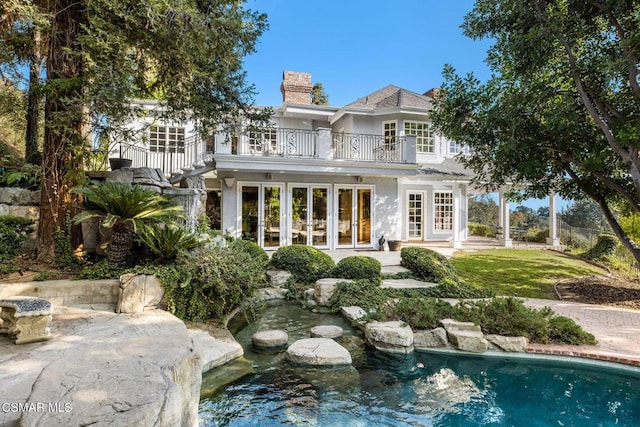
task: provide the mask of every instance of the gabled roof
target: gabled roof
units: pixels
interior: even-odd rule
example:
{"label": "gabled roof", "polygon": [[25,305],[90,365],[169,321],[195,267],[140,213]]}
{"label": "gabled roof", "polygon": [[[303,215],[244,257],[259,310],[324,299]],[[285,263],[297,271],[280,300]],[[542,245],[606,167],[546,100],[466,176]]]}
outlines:
{"label": "gabled roof", "polygon": [[395,107],[402,108],[422,108],[427,110],[432,108],[432,101],[429,97],[391,85],[389,85],[383,88],[357,100],[345,106],[346,109],[353,108],[366,108],[371,109]]}

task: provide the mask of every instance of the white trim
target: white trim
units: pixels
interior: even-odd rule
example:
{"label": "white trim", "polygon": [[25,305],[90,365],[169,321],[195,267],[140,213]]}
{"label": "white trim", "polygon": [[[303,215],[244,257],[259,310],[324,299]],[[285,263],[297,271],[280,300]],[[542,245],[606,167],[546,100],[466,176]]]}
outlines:
{"label": "white trim", "polygon": [[[295,182],[291,183],[287,183],[287,195],[288,201],[285,206],[286,217],[287,217],[286,223],[287,227],[284,242],[285,245],[294,244],[290,238],[292,234],[293,224],[293,219],[292,215],[293,211],[292,206],[293,196],[292,194],[293,188],[306,188],[308,191],[307,198],[308,208],[311,204],[313,199],[312,194],[312,190],[316,188],[327,189],[327,207],[326,230],[325,245],[315,245],[316,248],[321,249],[330,249],[333,245],[333,206],[332,202],[333,198],[332,184],[322,183],[306,183]],[[308,217],[306,221],[310,221]]]}

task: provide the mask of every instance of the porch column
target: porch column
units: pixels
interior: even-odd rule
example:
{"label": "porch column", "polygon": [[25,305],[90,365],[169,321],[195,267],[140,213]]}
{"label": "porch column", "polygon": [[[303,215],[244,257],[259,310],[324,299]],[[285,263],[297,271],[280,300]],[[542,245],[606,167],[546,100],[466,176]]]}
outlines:
{"label": "porch column", "polygon": [[547,239],[547,244],[555,248],[560,247],[560,239],[558,236],[557,223],[556,208],[555,193],[551,192],[549,197],[550,201],[549,206],[549,236]]}
{"label": "porch column", "polygon": [[456,183],[457,184],[453,184],[453,208],[452,229],[453,227],[452,246],[454,248],[462,248],[461,229],[461,195],[460,184]]}
{"label": "porch column", "polygon": [[510,212],[509,203],[504,194],[504,190],[499,190],[500,225],[502,229],[502,235],[500,239],[500,243],[505,247],[512,247],[512,240],[510,237],[509,229],[510,225]]}
{"label": "porch column", "polygon": [[319,159],[333,159],[333,146],[331,132],[331,128],[317,128],[316,147],[316,152]]}

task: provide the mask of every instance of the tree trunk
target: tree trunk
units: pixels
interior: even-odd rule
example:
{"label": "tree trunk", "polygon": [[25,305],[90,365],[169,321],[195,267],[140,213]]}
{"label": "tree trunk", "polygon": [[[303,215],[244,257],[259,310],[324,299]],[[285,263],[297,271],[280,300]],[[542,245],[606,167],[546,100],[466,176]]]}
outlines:
{"label": "tree trunk", "polygon": [[67,218],[67,209],[71,200],[70,189],[75,185],[82,163],[81,151],[84,144],[82,136],[83,111],[82,104],[82,68],[81,49],[78,45],[78,37],[84,17],[84,2],[75,0],[52,0],[50,4],[51,28],[48,47],[45,116],[46,123],[43,148],[43,173],[37,246],[38,260],[45,262],[53,261],[55,253],[54,232],[59,229],[64,229]]}
{"label": "tree trunk", "polygon": [[133,242],[133,232],[124,224],[115,224],[113,228],[112,238],[108,250],[108,257],[107,257],[109,265],[113,267],[121,267],[125,266],[131,253]]}
{"label": "tree trunk", "polygon": [[26,131],[25,158],[27,162],[35,164],[40,164],[41,158],[38,148],[39,132],[40,103],[41,94],[40,93],[40,73],[42,61],[41,50],[40,46],[41,42],[39,31],[35,28],[33,31],[33,49],[30,60],[29,77],[28,102],[26,116]]}

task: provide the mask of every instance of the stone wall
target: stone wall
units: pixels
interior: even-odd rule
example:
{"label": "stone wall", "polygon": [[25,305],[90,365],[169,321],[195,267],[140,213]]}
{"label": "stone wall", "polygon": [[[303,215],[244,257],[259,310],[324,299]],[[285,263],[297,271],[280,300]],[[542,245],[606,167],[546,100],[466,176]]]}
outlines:
{"label": "stone wall", "polygon": [[40,191],[32,191],[25,189],[8,187],[10,188],[0,187],[0,215],[14,215],[31,219],[35,222],[37,222],[39,215]]}

